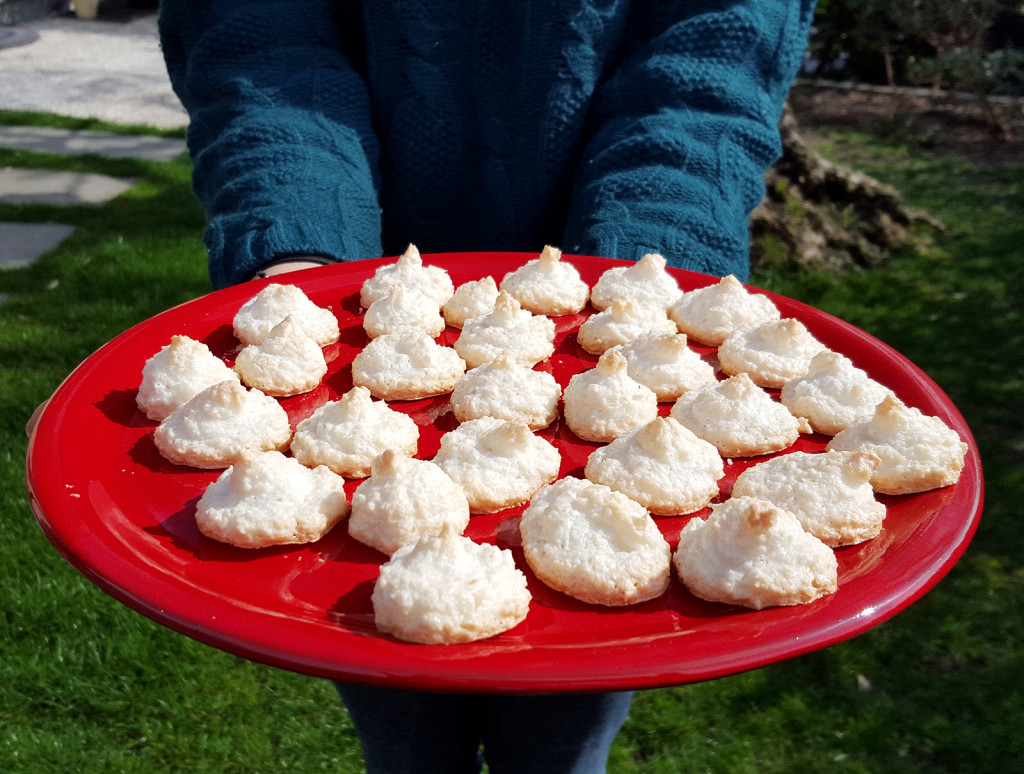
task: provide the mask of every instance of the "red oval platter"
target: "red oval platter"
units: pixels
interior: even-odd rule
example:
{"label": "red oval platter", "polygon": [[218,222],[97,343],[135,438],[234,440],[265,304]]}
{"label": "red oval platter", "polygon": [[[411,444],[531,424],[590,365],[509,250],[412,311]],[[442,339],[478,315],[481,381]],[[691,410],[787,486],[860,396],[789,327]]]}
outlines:
{"label": "red oval platter", "polygon": [[[837,549],[840,590],[811,604],[756,611],[698,600],[676,578],[662,598],[628,608],[588,606],[547,588],[526,569],[518,542],[518,509],[473,517],[466,535],[511,548],[528,577],[533,600],[528,618],[515,629],[488,640],[451,646],[410,644],[376,631],[369,597],[384,555],[349,538],[344,523],[313,545],[244,550],[202,537],[194,522],[195,504],[218,472],[177,467],[161,458],[152,442],[153,423],[135,408],[143,363],[177,334],[191,335],[230,363],[239,347],[230,327],[235,311],[270,280],[258,280],[209,294],[151,318],[110,341],[73,372],[49,401],[30,442],[25,474],[32,507],[47,537],[69,562],[100,588],[139,612],[179,632],[235,654],[278,667],[331,679],[427,690],[507,692],[555,692],[646,688],[711,679],[773,663],[848,639],[888,619],[926,593],[962,555],[978,524],[984,494],[978,449],[962,416],[941,389],[908,359],[858,328],[791,299],[768,293],[785,316],[799,318],[823,344],[847,356],[909,404],[944,420],[970,447],[958,484],[922,494],[881,497],[888,511],[882,534],[858,546]],[[363,281],[391,258],[312,269],[288,275],[316,303],[334,310],[342,327],[342,340],[326,348],[330,373],[314,392],[282,401],[294,423],[351,388],[350,359],[368,341],[361,325],[358,292]],[[426,255],[423,262],[447,268],[456,285],[490,274],[497,280],[536,255],[510,253]],[[556,354],[538,368],[550,370],[564,387],[571,375],[597,362],[575,344],[575,330],[589,312],[556,319]],[[456,426],[444,397],[391,404],[413,415],[421,429],[420,457],[432,457],[441,434]],[[562,475],[579,475],[594,445],[580,441],[558,420],[542,433],[563,453]],[[625,262],[565,255],[592,285],[604,270]],[[672,269],[684,291],[719,281],[715,277]],[[737,473],[757,460],[728,460],[720,497],[726,497]],[[657,519],[673,547],[687,517]],[[822,451],[828,437],[808,434],[789,450]],[[448,329],[439,340],[451,344],[458,332]],[[699,353],[713,358],[713,348],[693,346]]]}

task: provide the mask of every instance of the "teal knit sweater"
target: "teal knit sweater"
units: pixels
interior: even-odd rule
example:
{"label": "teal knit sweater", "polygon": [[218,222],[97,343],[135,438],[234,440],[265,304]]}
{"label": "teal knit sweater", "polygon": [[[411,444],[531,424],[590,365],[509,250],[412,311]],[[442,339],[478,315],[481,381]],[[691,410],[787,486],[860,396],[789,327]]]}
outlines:
{"label": "teal knit sweater", "polygon": [[345,261],[399,254],[412,242],[423,252],[511,250],[538,251],[547,243],[572,253],[635,259],[659,251],[675,266],[716,274],[749,275],[748,218],[763,195],[763,174],[780,153],[777,120],[806,43],[814,0],[645,0],[409,0],[161,0],[160,35],[172,84],[191,117],[189,136],[196,194],[206,210],[211,277],[216,287],[242,281],[271,259],[310,253]]}

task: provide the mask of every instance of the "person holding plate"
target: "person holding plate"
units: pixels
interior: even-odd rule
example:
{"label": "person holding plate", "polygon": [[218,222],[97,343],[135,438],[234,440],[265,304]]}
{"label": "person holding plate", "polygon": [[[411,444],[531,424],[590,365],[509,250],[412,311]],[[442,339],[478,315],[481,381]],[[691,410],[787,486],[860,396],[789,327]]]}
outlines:
{"label": "person holding plate", "polygon": [[[567,253],[637,260],[647,253],[661,253],[671,266],[744,280],[749,274],[749,216],[764,194],[763,174],[781,152],[777,121],[805,48],[814,0],[704,0],[681,2],[572,0],[556,3],[455,0],[355,2],[348,0],[161,0],[159,30],[171,83],[191,118],[188,138],[195,192],[205,211],[210,277],[215,288],[320,264],[397,255],[413,242],[424,252],[536,251],[555,244]],[[609,747],[628,714],[630,692],[528,696],[434,694],[349,684],[338,686],[360,736],[368,772],[479,772],[482,754],[491,772],[604,772]]]}

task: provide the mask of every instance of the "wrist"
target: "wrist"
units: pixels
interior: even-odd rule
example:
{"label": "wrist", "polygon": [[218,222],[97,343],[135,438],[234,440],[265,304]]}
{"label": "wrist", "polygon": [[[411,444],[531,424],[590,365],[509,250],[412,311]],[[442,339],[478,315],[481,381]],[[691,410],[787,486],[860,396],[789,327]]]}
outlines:
{"label": "wrist", "polygon": [[253,275],[252,279],[265,278],[303,269],[333,264],[338,261],[331,257],[320,255],[289,255],[279,257],[265,264]]}

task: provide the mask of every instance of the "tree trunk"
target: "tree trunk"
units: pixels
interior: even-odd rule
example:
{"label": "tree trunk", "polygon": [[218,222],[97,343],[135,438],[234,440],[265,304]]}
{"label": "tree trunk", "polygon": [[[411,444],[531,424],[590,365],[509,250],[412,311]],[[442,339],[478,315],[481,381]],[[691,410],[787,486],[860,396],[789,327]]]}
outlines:
{"label": "tree trunk", "polygon": [[852,267],[871,267],[886,261],[895,253],[905,249],[919,247],[926,241],[920,226],[941,230],[943,225],[927,213],[903,203],[897,190],[863,173],[831,163],[806,144],[800,134],[796,119],[787,104],[780,125],[784,154],[766,175],[766,195],[751,218],[752,260],[754,265],[796,264],[807,269],[843,270]]}

